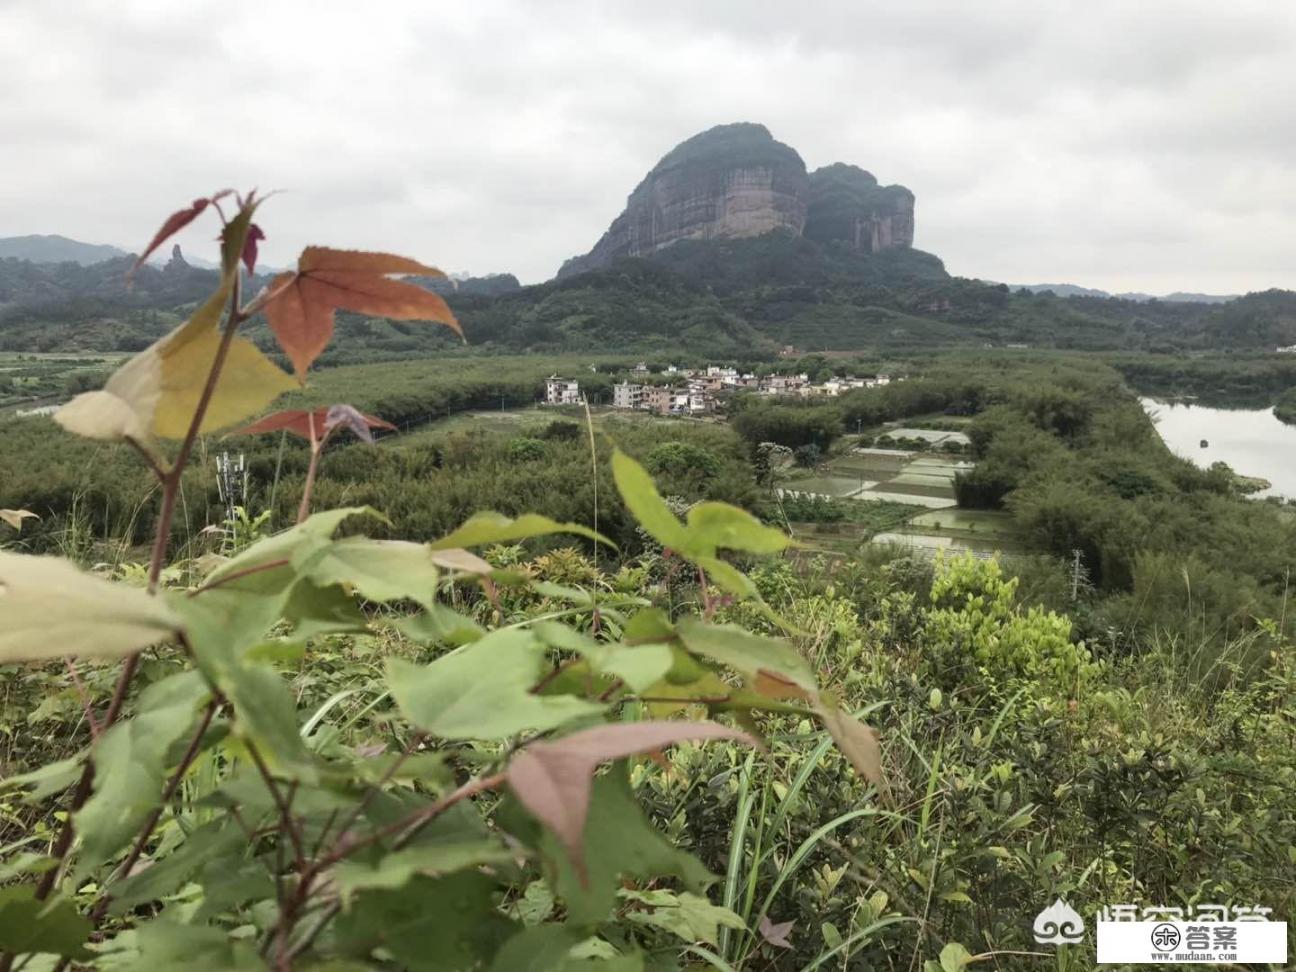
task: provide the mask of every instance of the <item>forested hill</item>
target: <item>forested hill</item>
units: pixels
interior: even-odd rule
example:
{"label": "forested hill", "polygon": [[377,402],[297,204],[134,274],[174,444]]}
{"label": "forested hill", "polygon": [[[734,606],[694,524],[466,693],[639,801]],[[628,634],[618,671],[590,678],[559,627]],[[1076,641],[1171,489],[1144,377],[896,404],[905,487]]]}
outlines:
{"label": "forested hill", "polygon": [[[865,254],[843,245],[776,232],[757,237],[731,240],[681,240],[646,257],[618,259],[605,268],[523,288],[506,274],[464,282],[448,295],[473,345],[512,350],[682,351],[697,354],[767,354],[787,344],[804,351],[1024,344],[1039,348],[1166,351],[1208,349],[1267,350],[1296,343],[1296,292],[1271,290],[1216,304],[1037,294],[948,275],[938,257],[906,247]],[[132,350],[159,336],[212,287],[214,274],[175,258],[163,267],[144,266],[129,290],[123,280],[129,257],[87,266],[0,260],[0,351]],[[385,357],[437,350],[452,340],[442,329],[346,317],[340,322],[353,357]]]}

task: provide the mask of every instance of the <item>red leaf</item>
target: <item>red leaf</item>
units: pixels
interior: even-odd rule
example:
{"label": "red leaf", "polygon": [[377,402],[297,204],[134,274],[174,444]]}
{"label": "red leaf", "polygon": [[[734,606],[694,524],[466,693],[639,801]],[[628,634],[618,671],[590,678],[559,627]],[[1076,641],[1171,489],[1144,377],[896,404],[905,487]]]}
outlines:
{"label": "red leaf", "polygon": [[332,338],[335,310],[341,309],[399,320],[428,320],[446,324],[462,336],[462,330],[448,305],[439,295],[415,285],[390,279],[387,274],[415,274],[445,276],[440,270],[393,254],[335,250],[321,247],[307,247],[301,255],[297,272],[278,275],[269,287],[274,296],[265,305],[266,316],[278,342],[292,362],[300,380]]}
{"label": "red leaf", "polygon": [[167,218],[128,273],[128,279],[133,276],[155,250],[170,237],[185,227],[204,211],[209,205],[230,194],[231,190],[226,189],[204,198],[196,199],[188,208],[177,211]]}
{"label": "red leaf", "polygon": [[258,252],[258,242],[265,239],[265,235],[257,224],[251,224],[245,241],[242,253],[242,260],[249,274],[253,274]]}
{"label": "red leaf", "polygon": [[514,756],[507,769],[507,780],[510,787],[530,813],[552,831],[563,846],[582,882],[586,879],[583,833],[589,807],[593,774],[600,763],[654,750],[685,740],[733,739],[751,745],[759,745],[749,734],[710,722],[636,722],[604,725],[574,733],[556,740],[532,743]]}
{"label": "red leaf", "polygon": [[765,941],[780,948],[789,948],[793,947],[787,936],[793,929],[795,922],[790,921],[773,924],[766,915],[762,915],[757,928]]}
{"label": "red leaf", "polygon": [[[346,424],[359,437],[368,442],[374,441],[370,430],[375,428],[396,429],[394,425],[379,418],[362,413],[347,404],[316,408],[313,412],[302,410],[286,410],[270,414],[252,424],[236,430],[232,434],[258,434],[281,430],[285,430],[308,440],[312,439],[312,429],[316,440],[322,438],[325,433],[340,424]],[[346,418],[335,418],[330,425],[330,416],[345,414]]]}

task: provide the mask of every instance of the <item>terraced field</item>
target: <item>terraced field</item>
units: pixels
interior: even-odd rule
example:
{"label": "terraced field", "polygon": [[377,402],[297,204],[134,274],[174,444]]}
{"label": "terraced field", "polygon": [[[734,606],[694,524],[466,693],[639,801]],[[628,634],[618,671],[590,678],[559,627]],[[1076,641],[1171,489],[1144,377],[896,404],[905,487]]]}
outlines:
{"label": "terraced field", "polygon": [[[795,524],[800,539],[819,552],[847,554],[865,542],[903,545],[921,553],[934,555],[938,550],[969,550],[980,556],[1021,550],[1009,513],[957,509],[953,486],[956,475],[974,464],[944,454],[918,453],[892,449],[858,448],[823,465],[812,474],[792,474],[779,487],[782,495],[811,495],[863,504],[875,503],[910,512],[899,522],[857,523]],[[915,429],[896,430],[935,442],[954,433]]]}
{"label": "terraced field", "polygon": [[957,471],[971,468],[971,464],[939,456],[929,456],[897,450],[857,449],[845,456],[832,460],[811,476],[791,476],[780,486],[783,491],[865,501],[874,500],[904,503],[935,509],[954,506],[953,480]]}

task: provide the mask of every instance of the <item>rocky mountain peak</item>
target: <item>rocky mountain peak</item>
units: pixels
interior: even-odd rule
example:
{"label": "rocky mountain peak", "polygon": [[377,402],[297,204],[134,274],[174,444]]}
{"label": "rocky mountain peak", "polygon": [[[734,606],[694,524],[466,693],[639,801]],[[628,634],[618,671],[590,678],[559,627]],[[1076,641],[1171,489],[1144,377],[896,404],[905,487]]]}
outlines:
{"label": "rocky mountain peak", "polygon": [[837,162],[809,174],[797,150],[775,139],[764,125],[747,122],[715,126],[680,143],[656,164],[628,197],[626,207],[588,254],[564,262],[559,277],[605,266],[620,257],[644,256],[682,239],[738,239],[782,230],[823,243],[840,242],[867,253],[894,246],[912,246],[914,195],[902,186],[881,186],[872,174],[856,166]]}

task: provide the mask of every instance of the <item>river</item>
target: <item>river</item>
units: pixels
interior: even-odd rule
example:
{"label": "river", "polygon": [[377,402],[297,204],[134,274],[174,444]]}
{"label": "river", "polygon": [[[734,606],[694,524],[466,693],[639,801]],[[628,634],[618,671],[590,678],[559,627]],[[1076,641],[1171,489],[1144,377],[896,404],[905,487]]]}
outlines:
{"label": "river", "polygon": [[1143,397],[1142,403],[1146,411],[1151,415],[1162,438],[1173,452],[1204,468],[1217,461],[1226,462],[1237,474],[1262,478],[1270,482],[1273,487],[1253,495],[1264,497],[1274,495],[1296,499],[1296,426],[1289,426],[1277,420],[1269,409],[1224,409],[1184,403],[1171,403]]}

